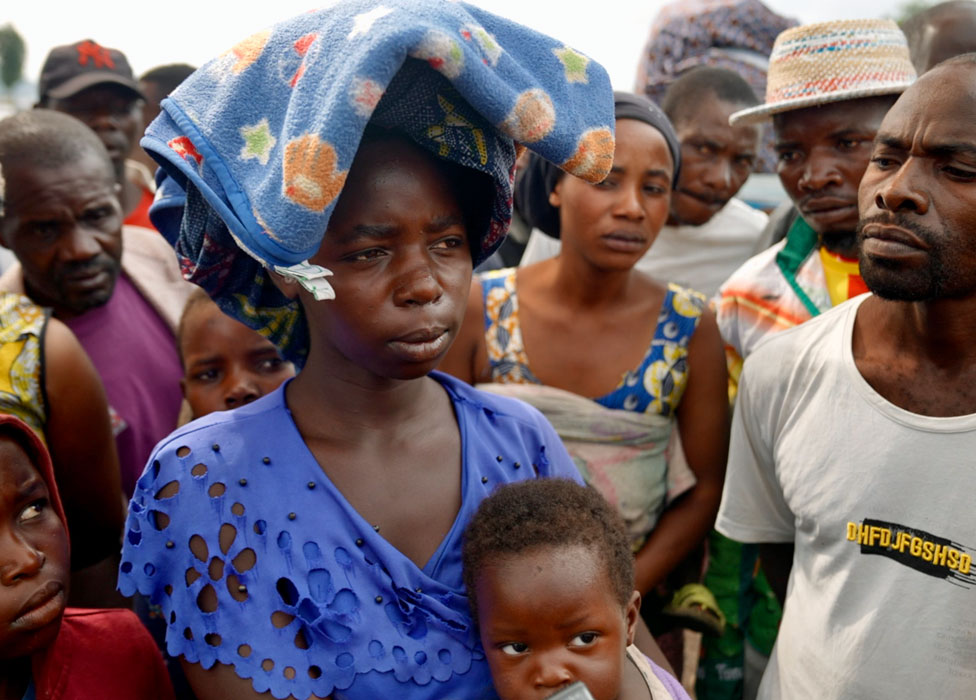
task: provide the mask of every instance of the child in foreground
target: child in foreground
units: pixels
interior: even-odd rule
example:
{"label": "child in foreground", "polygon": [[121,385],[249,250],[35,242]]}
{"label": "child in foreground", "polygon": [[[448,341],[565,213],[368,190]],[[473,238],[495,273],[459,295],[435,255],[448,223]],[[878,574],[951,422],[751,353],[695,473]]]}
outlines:
{"label": "child in foreground", "polygon": [[522,482],[501,487],[481,504],[464,535],[463,558],[464,581],[496,690],[502,700],[525,700],[546,698],[577,681],[582,681],[596,700],[687,700],[688,696],[676,679],[646,657],[633,645],[639,613],[640,595],[634,588],[634,563],[629,541],[620,517],[598,492],[568,480],[554,479]]}
{"label": "child in foreground", "polygon": [[222,312],[204,291],[198,288],[189,296],[179,324],[178,345],[184,376],[181,380],[181,387],[191,418],[199,418],[215,411],[230,410],[249,403],[274,390],[284,381],[295,374],[294,365],[284,360],[272,343],[260,334]]}
{"label": "child in foreground", "polygon": [[148,633],[131,611],[66,608],[69,578],[69,543],[65,516],[55,484],[51,460],[42,442],[25,423],[13,416],[0,413],[0,700],[83,700],[91,698],[111,698],[115,700],[168,700],[174,696],[161,656]]}

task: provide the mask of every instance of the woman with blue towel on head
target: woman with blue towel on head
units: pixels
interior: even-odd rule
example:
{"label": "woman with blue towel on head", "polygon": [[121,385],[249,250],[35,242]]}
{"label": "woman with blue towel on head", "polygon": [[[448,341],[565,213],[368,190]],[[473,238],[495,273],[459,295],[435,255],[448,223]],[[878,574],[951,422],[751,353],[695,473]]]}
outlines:
{"label": "woman with blue towel on head", "polygon": [[577,176],[600,182],[613,162],[613,100],[604,69],[561,43],[463,3],[426,0],[357,0],[300,16],[247,39],[198,70],[166,101],[142,143],[170,177],[154,217],[175,247],[185,275],[206,290],[225,312],[268,336],[301,371],[297,377],[252,404],[192,421],[158,445],[131,501],[119,581],[122,593],[147,595],[166,615],[168,652],[181,660],[198,698],[332,698],[336,700],[496,697],[461,580],[461,533],[480,501],[501,483],[551,476],[580,479],[553,429],[538,412],[514,400],[489,396],[434,370],[461,325],[473,268],[498,246],[509,224],[516,143],[524,144]]}

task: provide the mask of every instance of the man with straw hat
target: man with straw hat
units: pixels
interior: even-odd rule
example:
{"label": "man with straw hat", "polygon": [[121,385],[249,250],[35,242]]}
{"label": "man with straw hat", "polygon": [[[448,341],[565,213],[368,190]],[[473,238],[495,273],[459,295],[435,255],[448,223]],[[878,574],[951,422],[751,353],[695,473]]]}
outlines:
{"label": "man with straw hat", "polygon": [[[758,123],[771,117],[779,176],[794,205],[786,238],[743,264],[721,288],[715,302],[717,319],[726,347],[730,379],[730,398],[735,398],[743,360],[769,334],[793,327],[866,290],[859,274],[855,241],[858,185],[867,166],[875,132],[894,100],[915,78],[904,35],[890,20],[843,20],[794,27],[779,34],[771,51],[765,104],[732,114],[729,122],[735,125]],[[761,572],[742,590],[742,571],[755,571],[756,546],[740,545],[715,532],[712,539],[713,551],[705,582],[719,594],[727,615],[733,622],[726,637],[741,629],[746,636],[744,677],[739,675],[742,698],[755,698],[757,683],[775,638],[778,607]],[[707,665],[699,683],[699,697],[724,698],[726,683]],[[728,645],[725,638],[716,645],[715,671],[740,670],[743,658],[719,658]],[[769,577],[781,603],[784,596],[786,578]]]}
{"label": "man with straw hat", "polygon": [[837,20],[784,30],[777,38],[771,54],[765,103],[730,115],[730,124],[757,123],[771,118],[780,179],[798,212],[783,241],[746,262],[721,288],[717,301],[717,320],[727,345],[732,395],[744,359],[767,334],[797,325],[850,298],[867,291],[858,273],[855,234],[857,219],[857,188],[868,161],[877,127],[896,98],[916,77],[904,35],[891,20]]}
{"label": "man with straw hat", "polygon": [[783,571],[789,574],[789,588],[777,642],[759,691],[762,699],[976,698],[976,568],[976,511],[971,504],[976,485],[976,325],[976,130],[976,53],[950,59],[925,74],[898,99],[881,123],[858,191],[860,268],[870,291],[762,344],[745,362],[732,430],[728,474],[716,527],[728,535],[783,551]]}

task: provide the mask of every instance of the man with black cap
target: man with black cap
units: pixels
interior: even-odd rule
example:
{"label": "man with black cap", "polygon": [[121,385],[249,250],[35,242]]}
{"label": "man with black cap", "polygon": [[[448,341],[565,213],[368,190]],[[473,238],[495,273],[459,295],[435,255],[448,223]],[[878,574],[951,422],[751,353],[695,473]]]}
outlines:
{"label": "man with black cap", "polygon": [[122,188],[119,197],[125,218],[124,224],[153,228],[148,216],[148,209],[153,200],[153,186],[151,174],[139,163],[129,160],[129,155],[137,144],[143,127],[142,114],[145,98],[124,54],[116,49],[104,47],[89,38],[70,45],[55,47],[47,56],[40,77],[38,107],[53,109],[74,116],[95,131],[109,152],[117,181]]}

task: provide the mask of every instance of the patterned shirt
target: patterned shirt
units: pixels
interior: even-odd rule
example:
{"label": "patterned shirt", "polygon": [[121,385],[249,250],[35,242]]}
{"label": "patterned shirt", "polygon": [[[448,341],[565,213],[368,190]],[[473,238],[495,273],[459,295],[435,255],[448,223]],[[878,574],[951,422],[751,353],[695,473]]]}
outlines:
{"label": "patterned shirt", "polygon": [[30,426],[43,439],[44,428],[47,418],[42,377],[43,356],[42,339],[48,320],[47,312],[19,294],[0,292],[0,412],[17,416]]}
{"label": "patterned shirt", "polygon": [[[725,344],[729,376],[729,390],[730,402],[735,399],[743,361],[767,335],[796,326],[834,306],[819,249],[819,237],[799,215],[791,226],[785,239],[752,258],[736,271],[722,287],[713,302],[719,329]],[[849,287],[853,296],[867,291],[862,284],[851,283]]]}

